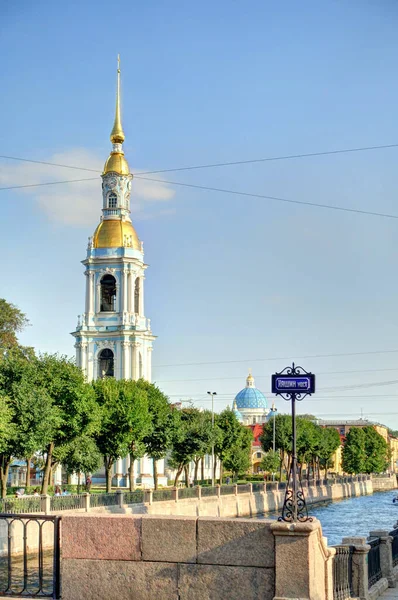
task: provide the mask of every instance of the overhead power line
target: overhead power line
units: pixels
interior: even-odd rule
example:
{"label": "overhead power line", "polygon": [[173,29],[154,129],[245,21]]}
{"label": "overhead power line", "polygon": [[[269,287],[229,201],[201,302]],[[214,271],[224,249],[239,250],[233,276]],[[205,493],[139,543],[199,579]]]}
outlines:
{"label": "overhead power line", "polygon": [[[156,174],[168,172],[174,172],[224,167],[277,161],[316,157],[321,156],[336,155],[348,153],[354,153],[366,151],[372,151],[384,149],[390,149],[397,148],[398,144],[386,144],[382,145],[375,145],[324,151],[305,153],[294,154],[252,159],[194,165],[156,170],[139,172],[137,174]],[[24,158],[6,155],[0,155],[0,158],[19,161],[28,162],[50,166],[95,172],[102,172],[94,169],[76,166]]]}
{"label": "overhead power line", "polygon": [[194,170],[232,166],[259,163],[305,158],[350,153],[383,149],[388,149],[397,148],[398,144],[391,144],[387,145],[383,145],[363,147],[343,149],[340,149],[332,151],[324,151],[291,155],[287,155],[247,160],[234,161],[208,164],[190,166],[153,171],[139,172],[139,175],[148,174],[157,174],[171,172]]}
{"label": "overhead power line", "polygon": [[[174,185],[216,192],[260,199],[265,199],[285,203],[302,205],[331,210],[380,217],[385,218],[398,219],[398,215],[373,211],[369,211],[339,206],[317,203],[313,202],[296,200],[273,196],[251,193],[240,191],[185,183],[181,182],[161,180],[147,177],[136,176],[136,178],[153,182],[161,183],[167,185]],[[97,180],[97,178],[84,178],[86,179],[69,180],[14,186],[1,187],[0,191],[36,187],[62,184]]]}
{"label": "overhead power line", "polygon": [[233,360],[215,361],[203,362],[181,363],[153,365],[153,367],[161,368],[170,367],[193,366],[213,365],[224,364],[249,363],[270,361],[283,360],[287,360],[316,359],[353,356],[359,356],[381,354],[387,354],[398,353],[398,350],[378,350],[376,351],[355,352],[347,353],[319,354],[296,356],[289,355],[291,356],[257,358],[247,359]]}
{"label": "overhead power line", "polygon": [[158,179],[136,176],[136,178],[170,185],[174,185],[186,187],[203,190],[254,198],[261,199],[265,199],[279,202],[309,206],[331,210],[375,216],[386,218],[398,219],[398,215],[377,212],[332,205],[305,201],[296,200],[273,196],[239,191],[221,188],[191,184],[173,181],[158,180]]}
{"label": "overhead power line", "polygon": [[87,181],[98,181],[98,177],[94,178],[86,178],[73,180],[69,180],[49,182],[33,184],[28,184],[16,186],[0,187],[0,191],[35,187],[55,185],[61,184],[72,183]]}
{"label": "overhead power line", "polygon": [[[242,376],[235,376],[233,377],[212,377],[189,379],[157,380],[157,383],[163,383],[190,382],[213,381],[217,381],[242,380]],[[384,372],[389,371],[398,371],[398,368],[388,368],[384,369],[367,369],[355,370],[335,371],[317,372],[316,376],[325,375],[345,374],[362,373]],[[269,374],[264,375],[256,374],[256,379],[263,379],[265,378],[269,379]]]}

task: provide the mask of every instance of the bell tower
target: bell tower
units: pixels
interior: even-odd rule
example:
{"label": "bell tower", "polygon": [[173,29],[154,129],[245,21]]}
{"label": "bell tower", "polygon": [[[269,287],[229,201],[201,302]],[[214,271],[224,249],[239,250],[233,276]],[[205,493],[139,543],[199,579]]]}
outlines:
{"label": "bell tower", "polygon": [[102,178],[103,207],[100,222],[88,243],[86,259],[82,262],[85,267],[86,285],[85,312],[79,316],[76,329],[72,334],[76,340],[76,362],[85,372],[88,381],[99,378],[112,376],[118,379],[145,379],[151,382],[151,363],[152,343],[156,339],[151,330],[150,320],[145,316],[144,303],[144,292],[145,270],[143,244],[139,239],[131,221],[130,212],[130,198],[133,177],[123,151],[124,133],[121,120],[120,61],[118,56],[116,103],[115,118],[110,137],[112,149],[103,169]]}

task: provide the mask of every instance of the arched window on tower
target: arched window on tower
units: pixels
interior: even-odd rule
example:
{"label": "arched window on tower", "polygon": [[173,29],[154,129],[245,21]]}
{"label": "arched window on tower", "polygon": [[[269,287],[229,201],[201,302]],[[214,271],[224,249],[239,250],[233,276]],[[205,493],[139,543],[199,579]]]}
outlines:
{"label": "arched window on tower", "polygon": [[116,282],[115,278],[111,275],[107,274],[101,280],[101,304],[100,308],[101,312],[114,312],[116,309]]}
{"label": "arched window on tower", "polygon": [[114,377],[114,354],[112,350],[108,349],[103,349],[100,353],[98,357],[98,367],[99,378],[104,379],[102,378],[109,377]]}
{"label": "arched window on tower", "polygon": [[116,208],[117,206],[117,196],[115,193],[111,193],[108,197],[108,208]]}
{"label": "arched window on tower", "polygon": [[140,279],[138,276],[135,281],[134,298],[134,312],[137,314],[139,314],[139,306],[140,286]]}

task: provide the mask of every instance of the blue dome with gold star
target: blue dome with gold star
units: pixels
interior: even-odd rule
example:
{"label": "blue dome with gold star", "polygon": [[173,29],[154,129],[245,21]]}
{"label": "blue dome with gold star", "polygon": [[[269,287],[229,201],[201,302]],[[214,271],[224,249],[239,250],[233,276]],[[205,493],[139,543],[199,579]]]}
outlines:
{"label": "blue dome with gold star", "polygon": [[252,377],[251,372],[247,378],[247,386],[236,395],[235,399],[238,410],[245,409],[267,409],[267,402],[266,398],[262,392],[255,387],[253,375]]}

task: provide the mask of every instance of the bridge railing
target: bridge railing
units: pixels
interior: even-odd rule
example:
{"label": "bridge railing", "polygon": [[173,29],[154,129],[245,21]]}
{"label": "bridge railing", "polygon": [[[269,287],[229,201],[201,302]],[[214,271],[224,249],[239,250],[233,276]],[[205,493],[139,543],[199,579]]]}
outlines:
{"label": "bridge railing", "polygon": [[381,541],[380,538],[372,538],[367,541],[370,546],[368,557],[368,587],[369,589],[379,581],[382,577],[380,550]]}
{"label": "bridge railing", "polygon": [[393,538],[392,541],[391,547],[392,553],[392,560],[393,566],[397,566],[398,564],[398,528],[395,529],[388,533]]}
{"label": "bridge railing", "polygon": [[333,562],[333,600],[344,600],[353,597],[353,560],[354,546],[348,545],[339,545],[334,547],[336,551]]}

